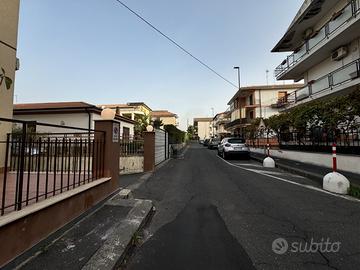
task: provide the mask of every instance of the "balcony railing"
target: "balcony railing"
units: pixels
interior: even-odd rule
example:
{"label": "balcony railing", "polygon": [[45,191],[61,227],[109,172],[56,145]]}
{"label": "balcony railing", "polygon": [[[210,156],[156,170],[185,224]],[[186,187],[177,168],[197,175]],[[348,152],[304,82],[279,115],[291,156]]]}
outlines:
{"label": "balcony railing", "polygon": [[279,77],[302,60],[304,56],[320,43],[327,39],[338,29],[343,25],[353,18],[359,13],[360,9],[360,0],[356,0],[348,4],[345,8],[338,12],[336,17],[327,22],[321,29],[314,33],[312,37],[308,40],[296,51],[292,54],[287,57],[275,70],[275,76]]}
{"label": "balcony railing", "polygon": [[348,82],[352,80],[360,77],[360,59],[358,59],[316,80],[310,82],[304,87],[289,94],[282,98],[278,100],[277,104],[274,104],[274,107],[283,107],[289,105],[289,104],[298,102],[311,96],[311,95],[318,94],[326,90],[331,89],[337,86]]}
{"label": "balcony railing", "polygon": [[235,109],[231,114],[231,122],[235,121],[236,120],[241,118],[241,110],[239,109]]}

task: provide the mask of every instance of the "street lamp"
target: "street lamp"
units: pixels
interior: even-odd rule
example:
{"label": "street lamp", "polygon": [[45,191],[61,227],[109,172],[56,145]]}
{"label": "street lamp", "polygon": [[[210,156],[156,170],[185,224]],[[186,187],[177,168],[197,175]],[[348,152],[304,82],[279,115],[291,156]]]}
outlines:
{"label": "street lamp", "polygon": [[239,91],[241,87],[240,72],[240,67],[234,67],[234,69],[238,71],[238,83]]}

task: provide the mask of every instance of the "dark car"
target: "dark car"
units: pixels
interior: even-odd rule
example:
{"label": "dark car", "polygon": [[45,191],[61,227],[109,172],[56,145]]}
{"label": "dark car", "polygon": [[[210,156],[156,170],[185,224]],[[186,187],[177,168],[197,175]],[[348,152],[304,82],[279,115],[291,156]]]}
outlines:
{"label": "dark car", "polygon": [[206,147],[208,147],[210,140],[211,139],[205,139],[203,145]]}
{"label": "dark car", "polygon": [[217,149],[219,144],[220,144],[220,139],[216,138],[212,138],[214,139],[210,139],[208,146],[209,149]]}

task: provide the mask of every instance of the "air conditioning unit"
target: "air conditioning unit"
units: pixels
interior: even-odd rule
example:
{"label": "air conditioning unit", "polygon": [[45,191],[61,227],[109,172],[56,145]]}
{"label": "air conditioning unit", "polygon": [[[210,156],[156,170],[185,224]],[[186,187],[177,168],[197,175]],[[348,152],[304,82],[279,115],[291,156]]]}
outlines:
{"label": "air conditioning unit", "polygon": [[344,47],[341,47],[332,53],[332,60],[334,61],[338,61],[344,58],[348,55],[348,48],[346,46],[342,46]]}

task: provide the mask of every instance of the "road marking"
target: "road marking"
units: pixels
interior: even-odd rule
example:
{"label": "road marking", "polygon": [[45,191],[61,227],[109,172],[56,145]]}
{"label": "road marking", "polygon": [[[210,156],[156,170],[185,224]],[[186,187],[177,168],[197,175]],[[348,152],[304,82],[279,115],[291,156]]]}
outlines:
{"label": "road marking", "polygon": [[261,167],[262,169],[263,166],[256,164],[242,163],[231,163],[233,164],[243,166],[256,167],[260,168]]}
{"label": "road marking", "polygon": [[284,182],[301,187],[315,191],[316,191],[330,195],[335,197],[344,199],[350,201],[356,202],[360,202],[360,200],[349,196],[332,193],[317,187],[312,186],[295,182],[269,174],[263,173],[263,171],[246,168],[239,166],[229,162],[218,156],[219,160],[220,159],[229,165],[235,167],[248,171],[255,173]]}

